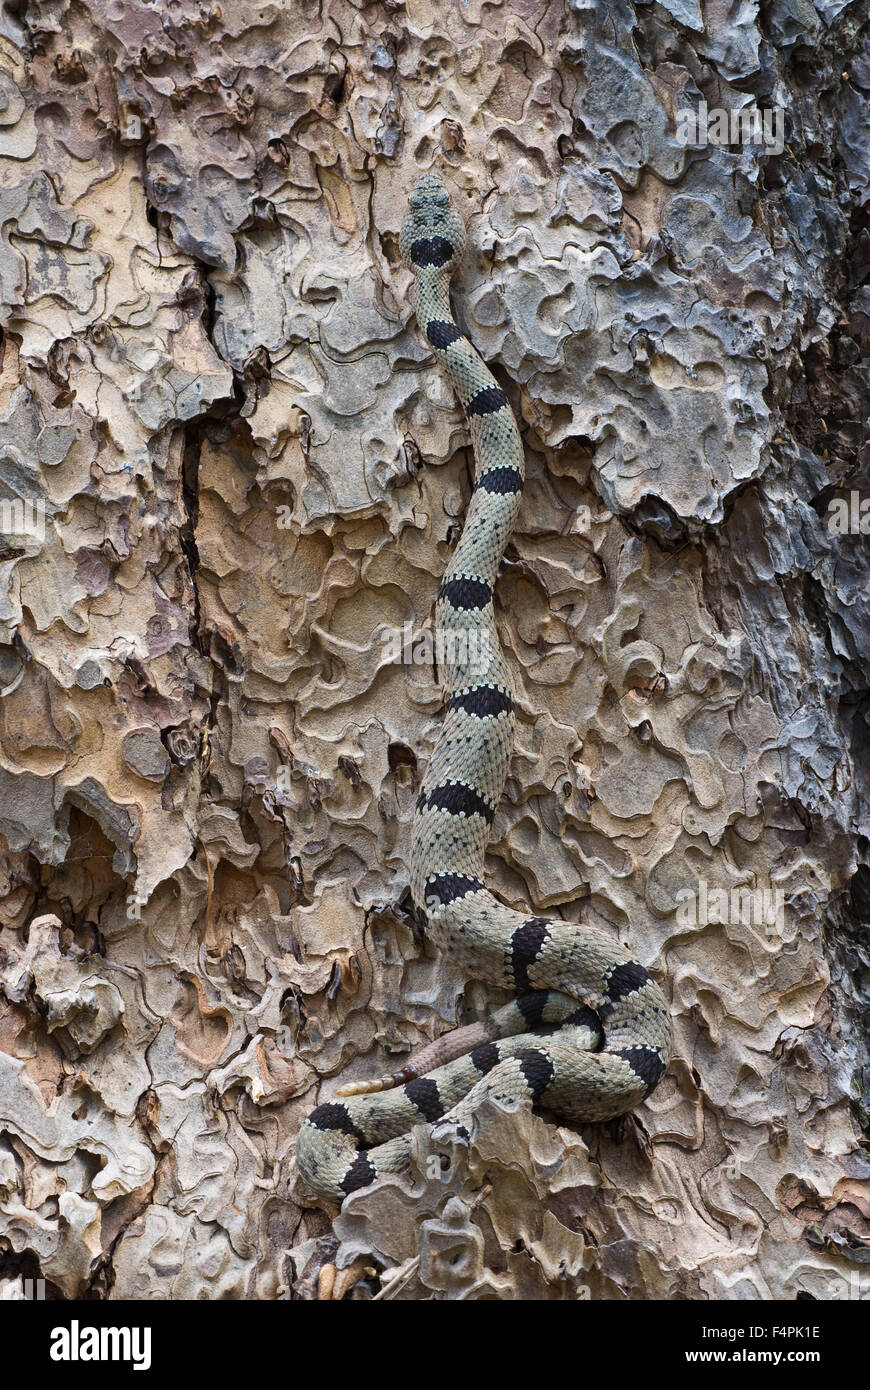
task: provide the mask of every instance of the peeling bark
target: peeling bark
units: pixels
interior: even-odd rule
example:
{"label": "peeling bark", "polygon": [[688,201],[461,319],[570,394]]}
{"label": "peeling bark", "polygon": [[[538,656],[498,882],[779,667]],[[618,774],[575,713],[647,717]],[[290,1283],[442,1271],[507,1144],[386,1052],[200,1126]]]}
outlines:
{"label": "peeling bark", "polygon": [[[867,471],[870,26],[856,0],[705,0],[351,4],[49,1],[5,6],[0,17],[0,471],[0,1272],[10,1297],[22,1272],[64,1298],[770,1298],[870,1296],[870,1190],[866,1152],[869,879]],[[661,1087],[633,1118],[580,1133],[488,1106],[470,1143],[420,1129],[411,1172],[352,1195],[335,1221],[297,1184],[291,1159],[301,1119],[339,1083],[392,1070],[408,1050],[502,1001],[433,952],[409,903],[407,860],[415,792],[441,723],[441,690],[426,642],[436,589],[469,496],[470,448],[462,417],[417,328],[397,238],[409,187],[437,164],[469,223],[456,312],[509,394],[523,431],[529,482],[496,597],[520,706],[516,752],[489,853],[489,884],[511,904],[605,927],[663,979],[674,1014],[677,1054]],[[680,111],[782,109],[785,144],[685,147],[676,136]],[[762,922],[739,892],[769,895]]]}

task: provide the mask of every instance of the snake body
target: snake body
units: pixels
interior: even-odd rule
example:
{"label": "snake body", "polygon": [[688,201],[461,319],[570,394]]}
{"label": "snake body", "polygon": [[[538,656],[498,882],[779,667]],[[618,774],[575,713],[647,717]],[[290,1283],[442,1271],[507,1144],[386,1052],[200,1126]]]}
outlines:
{"label": "snake body", "polygon": [[465,245],[464,226],[439,178],[428,172],[413,189],[401,236],[401,248],[417,277],[417,321],[442,363],[462,406],[472,436],[476,481],[463,530],[439,590],[436,614],[437,629],[470,640],[447,642],[444,676],[450,705],[420,791],[413,828],[410,867],[411,893],[433,940],[472,976],[516,992],[516,998],[484,1022],[455,1030],[427,1047],[397,1074],[378,1083],[352,1086],[312,1112],[301,1127],[296,1165],[314,1189],[339,1200],[385,1173],[402,1170],[409,1162],[411,1129],[422,1122],[449,1121],[467,1138],[483,1097],[514,1103],[527,1098],[568,1122],[603,1121],[627,1112],[649,1095],[663,1074],[669,1058],[671,1027],[663,995],[646,970],[620,944],[599,929],[516,911],[502,904],[483,886],[483,864],[489,833],[507,775],[513,740],[513,696],[495,625],[492,588],[519,507],[524,477],[522,442],[507,397],[452,317],[449,295],[450,278]]}

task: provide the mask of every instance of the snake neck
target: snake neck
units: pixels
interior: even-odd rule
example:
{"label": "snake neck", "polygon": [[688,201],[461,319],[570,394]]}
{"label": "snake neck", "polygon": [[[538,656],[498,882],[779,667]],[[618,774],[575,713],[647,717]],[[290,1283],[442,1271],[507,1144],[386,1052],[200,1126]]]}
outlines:
{"label": "snake neck", "polygon": [[[462,534],[445,573],[442,591],[456,578],[476,579],[492,589],[519,507],[524,476],[524,459],[521,439],[511,408],[495,377],[454,322],[450,301],[450,274],[444,270],[425,266],[417,273],[417,319],[441,361],[458,398],[470,430],[474,456],[475,491],[470,502]],[[477,609],[477,619],[472,612],[471,622],[483,620],[483,612]]]}
{"label": "snake neck", "polygon": [[450,301],[450,292],[451,275],[446,270],[429,267],[423,267],[416,270],[417,296],[417,321],[425,329],[426,324],[433,320],[448,322],[455,326]]}

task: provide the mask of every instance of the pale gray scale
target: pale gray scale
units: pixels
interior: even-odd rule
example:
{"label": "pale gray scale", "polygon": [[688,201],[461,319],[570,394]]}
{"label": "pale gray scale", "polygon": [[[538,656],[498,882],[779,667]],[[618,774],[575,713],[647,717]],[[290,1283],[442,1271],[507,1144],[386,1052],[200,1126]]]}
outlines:
{"label": "pale gray scale", "polygon": [[510,688],[509,673],[500,647],[493,644],[494,627],[491,609],[478,614],[481,619],[477,624],[468,621],[468,610],[455,609],[443,598],[436,609],[436,631],[450,640],[443,654],[443,679],[448,692],[474,685],[495,684]]}
{"label": "pale gray scale", "polygon": [[509,768],[510,750],[503,741],[496,741],[494,735],[487,738],[484,745],[491,760],[485,768],[478,760],[479,745],[471,744],[464,740],[456,740],[439,748],[437,759],[433,753],[431,783],[427,776],[426,789],[436,786],[453,779],[475,785],[476,790],[490,801],[499,800]]}
{"label": "pale gray scale", "polygon": [[470,976],[504,988],[513,988],[513,973],[505,968],[504,953],[497,935],[492,930],[492,918],[481,900],[485,895],[491,904],[496,903],[489,894],[468,894],[428,916],[428,929],[433,940],[455,960],[464,966]]}
{"label": "pale gray scale", "polygon": [[484,620],[477,625],[467,622],[467,611],[453,610],[442,600],[436,612],[436,628],[439,633],[448,635],[451,639],[450,647],[443,654],[443,679],[448,691],[475,684],[494,684],[509,685],[509,674],[501,650],[492,644],[491,614],[484,615]]}
{"label": "pale gray scale", "polygon": [[479,464],[478,471],[497,465],[513,466],[524,475],[524,459],[521,440],[513,416],[507,406],[497,411],[472,416],[470,426]]}
{"label": "pale gray scale", "polygon": [[563,1050],[561,1033],[549,1043],[549,1055],[555,1063],[555,1075],[545,1095],[544,1104],[560,1116],[573,1123],[602,1122],[612,1119],[635,1107],[645,1099],[646,1087],[626,1061],[608,1052],[592,1053],[568,1047]]}
{"label": "pale gray scale", "polygon": [[421,815],[415,831],[416,837],[429,874],[452,872],[479,877],[488,835],[485,823],[476,817],[464,818],[447,811],[430,809]]}
{"label": "pale gray scale", "polygon": [[467,359],[457,363],[451,359],[449,363],[451,382],[464,410],[468,408],[481,391],[498,388],[495,380],[489,372],[479,370]]}
{"label": "pale gray scale", "polygon": [[[494,684],[507,686],[509,676],[500,648],[493,648],[488,624],[484,623],[477,627],[467,625],[461,610],[454,612],[443,603],[437,609],[436,621],[437,631],[450,633],[455,640],[452,650],[446,652],[441,675],[447,691],[474,684]],[[465,651],[460,649],[463,637],[468,645]]]}
{"label": "pale gray scale", "polygon": [[458,573],[475,574],[492,584],[495,580],[504,546],[513,528],[520,501],[520,493],[494,494],[478,488],[470,502],[465,527],[447,569],[445,580]]}
{"label": "pale gray scale", "polygon": [[[475,643],[469,642],[469,655],[453,660],[446,659],[443,664],[443,679],[448,695],[460,684],[464,687],[474,684],[496,684],[503,685],[507,683],[508,675],[503,659],[499,656],[489,655],[490,650],[488,643],[483,649]],[[452,622],[451,618],[445,617],[444,623]]]}
{"label": "pale gray scale", "polygon": [[555,976],[571,984],[570,992],[575,993],[586,1002],[601,1001],[605,978],[613,965],[630,961],[632,957],[628,951],[606,934],[588,926],[549,920],[548,931],[537,960],[528,970],[530,982],[536,986],[553,984]]}
{"label": "pale gray scale", "polygon": [[474,520],[466,538],[459,543],[446,576],[447,581],[460,576],[477,577],[492,586],[496,577],[501,554],[513,527],[513,515],[505,513],[507,509],[490,508],[484,500],[476,508]]}
{"label": "pale gray scale", "polygon": [[512,530],[519,504],[519,493],[493,494],[481,489],[475,492],[470,502],[467,528],[463,532],[448,569],[448,577],[462,566],[470,573],[472,564],[484,562],[485,567],[480,575],[492,582],[496,576],[503,548]]}
{"label": "pale gray scale", "polygon": [[411,1135],[402,1135],[395,1138],[370,1150],[367,1156],[377,1176],[383,1176],[401,1172],[407,1169],[409,1165],[411,1152]]}
{"label": "pale gray scale", "polygon": [[[440,741],[432,757],[423,785],[424,791],[450,780],[458,780],[472,786],[492,803],[498,803],[508,773],[511,755],[510,716],[504,716],[489,729],[475,729],[471,721],[473,717],[453,712],[446,727],[446,737]],[[485,766],[480,762],[479,751],[481,747],[486,749],[490,762]]]}
{"label": "pale gray scale", "polygon": [[513,970],[510,955],[506,948],[515,930],[525,920],[524,916],[505,906],[487,892],[480,892],[466,896],[448,905],[443,911],[441,920],[448,926],[461,921],[464,939],[477,941],[479,948],[478,962],[472,966],[471,973],[476,977],[494,984],[506,983],[513,987]]}
{"label": "pale gray scale", "polygon": [[483,577],[490,578],[493,568],[491,555],[494,550],[500,555],[513,528],[513,516],[507,504],[508,498],[496,496],[495,503],[482,502],[472,522],[467,541],[463,546],[457,562],[457,571],[460,564],[464,566],[466,572],[479,567],[483,569]]}
{"label": "pale gray scale", "polygon": [[495,377],[482,361],[467,338],[461,337],[442,352],[442,360],[447,369],[448,375],[463,408],[467,410],[468,404],[480,390],[498,386]]}
{"label": "pale gray scale", "polygon": [[[511,755],[511,718],[494,721],[488,728],[475,728],[466,717],[452,710],[445,723],[445,735],[434,749],[425,781],[425,785],[435,785],[451,776],[466,782],[473,778],[473,785],[482,790],[491,802],[499,800],[494,789],[501,786],[505,779]],[[484,764],[480,751],[485,753],[488,761]]]}
{"label": "pale gray scale", "polygon": [[[600,1045],[600,1031],[586,1024],[565,1024],[564,1017],[577,1010],[577,1001],[556,992],[550,992],[553,998],[559,1001],[559,1007],[548,1005],[540,1025],[531,1028],[526,1021],[518,1034],[505,1041],[499,1041],[497,1045],[501,1059],[531,1047],[539,1047],[543,1041],[549,1046],[557,1043],[562,1047],[584,1051],[593,1051]],[[522,1014],[517,1010],[518,1019],[522,1020]],[[550,1020],[546,1017],[548,1013],[555,1016]]]}
{"label": "pale gray scale", "polygon": [[644,1040],[662,1053],[666,1052],[670,1031],[670,1020],[657,986],[651,981],[607,1009],[607,1027],[608,1045],[613,1051],[637,1045],[639,1033]]}

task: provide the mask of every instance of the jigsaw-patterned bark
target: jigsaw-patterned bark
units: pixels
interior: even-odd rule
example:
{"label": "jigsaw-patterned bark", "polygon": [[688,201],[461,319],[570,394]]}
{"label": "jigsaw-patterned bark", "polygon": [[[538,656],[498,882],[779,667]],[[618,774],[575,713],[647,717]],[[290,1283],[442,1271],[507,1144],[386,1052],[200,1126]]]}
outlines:
{"label": "jigsaw-patterned bark", "polygon": [[[849,0],[776,0],[762,9],[733,0],[406,2],[50,0],[0,14],[0,1150],[0,1278],[40,1274],[63,1296],[236,1297],[564,1298],[870,1296],[870,1186],[859,1142],[867,1116],[870,877],[868,479],[870,32]],[[430,641],[434,598],[469,500],[470,450],[461,413],[414,322],[411,277],[397,246],[409,188],[428,167],[441,170],[470,230],[457,297],[465,329],[509,396],[524,438],[527,486],[496,594],[498,624],[517,700],[516,752],[488,852],[487,882],[511,906],[600,925],[668,980],[676,1059],[635,1121],[576,1133],[489,1105],[470,1146],[417,1133],[411,1174],[351,1195],[334,1227],[293,1176],[294,1139],[306,1114],[343,1082],[397,1069],[409,1051],[504,1001],[445,962],[422,937],[407,887],[413,803],[444,715]],[[784,146],[681,144],[679,115],[706,108],[783,110]]]}

